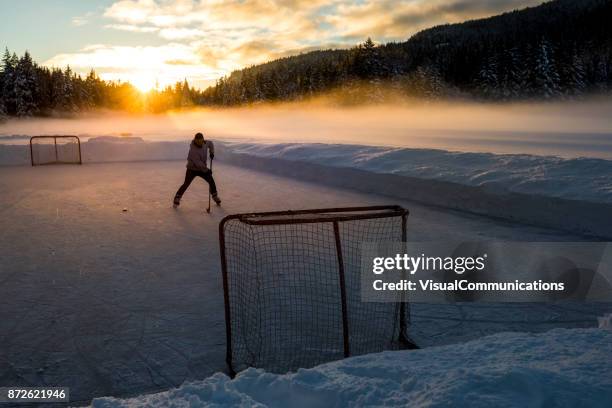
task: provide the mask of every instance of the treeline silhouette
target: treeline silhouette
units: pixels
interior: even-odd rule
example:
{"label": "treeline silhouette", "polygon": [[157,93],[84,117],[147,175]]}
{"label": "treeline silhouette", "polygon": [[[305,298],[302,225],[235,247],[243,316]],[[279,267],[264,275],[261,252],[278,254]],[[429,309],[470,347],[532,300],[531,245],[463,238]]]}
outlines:
{"label": "treeline silhouette", "polygon": [[488,18],[435,27],[418,33],[405,42],[377,45],[370,39],[352,49],[316,51],[280,59],[233,72],[202,92],[190,87],[186,80],[164,89],[141,93],[129,83],[101,80],[93,70],[83,79],[68,67],[64,69],[41,67],[34,62],[27,51],[21,58],[5,50],[0,69],[0,116],[23,116],[52,114],[56,112],[75,112],[101,108],[141,112],[158,112],[195,105],[228,106],[271,101],[299,100],[335,90],[347,102],[383,101],[390,95],[402,95],[424,98],[468,97],[489,100],[548,99],[573,98],[592,92],[606,93],[612,88],[612,31],[608,28],[612,17],[612,0],[554,0],[541,5]]}

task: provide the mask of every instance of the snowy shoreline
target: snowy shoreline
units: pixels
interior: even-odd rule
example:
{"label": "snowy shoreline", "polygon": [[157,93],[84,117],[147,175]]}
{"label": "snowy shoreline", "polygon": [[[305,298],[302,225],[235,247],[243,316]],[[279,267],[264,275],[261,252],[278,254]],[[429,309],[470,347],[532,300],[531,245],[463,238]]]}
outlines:
{"label": "snowy shoreline", "polygon": [[206,407],[229,406],[291,407],[366,406],[422,406],[521,407],[534,405],[608,407],[612,402],[612,380],[609,362],[612,358],[612,331],[603,329],[557,329],[542,333],[500,333],[464,343],[412,351],[383,352],[345,359],[283,375],[267,373],[262,370],[247,369],[232,380],[224,374],[218,373],[202,381],[188,382],[172,390],[129,399],[95,398],[91,406],[100,408],[131,407],[196,406]]}
{"label": "snowy shoreline", "polygon": [[[401,198],[439,207],[452,209],[576,233],[607,238],[612,237],[612,222],[608,216],[612,208],[612,161],[592,158],[565,159],[551,156],[517,155],[482,153],[463,153],[440,150],[361,146],[357,145],[284,143],[280,144],[248,143],[234,143],[218,141],[217,146],[219,160],[230,164],[341,188],[348,188],[363,192]],[[82,143],[83,163],[127,161],[184,160],[187,142],[149,142],[138,138],[98,137]],[[28,145],[0,145],[0,165],[28,165],[30,160]]]}

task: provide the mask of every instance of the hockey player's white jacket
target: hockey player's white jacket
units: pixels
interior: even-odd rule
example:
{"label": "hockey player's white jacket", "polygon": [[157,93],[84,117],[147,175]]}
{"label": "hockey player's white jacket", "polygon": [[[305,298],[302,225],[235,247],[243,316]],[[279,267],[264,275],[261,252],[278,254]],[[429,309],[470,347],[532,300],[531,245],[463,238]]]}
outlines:
{"label": "hockey player's white jacket", "polygon": [[200,171],[207,171],[208,169],[207,165],[208,153],[209,149],[212,155],[214,155],[214,145],[212,141],[205,141],[202,147],[199,147],[192,141],[190,145],[187,161],[186,167],[191,170]]}

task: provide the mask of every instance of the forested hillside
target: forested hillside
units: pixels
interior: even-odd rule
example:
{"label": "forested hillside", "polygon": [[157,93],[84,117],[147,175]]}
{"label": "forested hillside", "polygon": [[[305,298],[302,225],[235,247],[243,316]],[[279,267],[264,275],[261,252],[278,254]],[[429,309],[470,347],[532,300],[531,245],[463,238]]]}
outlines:
{"label": "forested hillside", "polygon": [[376,91],[390,88],[408,95],[430,97],[466,96],[497,100],[570,97],[589,92],[604,92],[610,90],[612,66],[612,0],[556,0],[534,7],[489,18],[435,27],[418,33],[405,42],[377,46],[369,40],[353,49],[318,51],[282,59],[234,72],[204,92],[202,103],[228,105],[265,100],[297,99],[331,89],[343,89],[349,91],[358,84],[368,83],[369,99],[383,97],[384,93]]}

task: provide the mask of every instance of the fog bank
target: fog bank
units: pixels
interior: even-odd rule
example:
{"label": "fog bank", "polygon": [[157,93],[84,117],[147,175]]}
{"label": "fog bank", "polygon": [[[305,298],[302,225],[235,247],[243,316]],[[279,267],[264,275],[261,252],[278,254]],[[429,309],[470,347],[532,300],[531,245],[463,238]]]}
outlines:
{"label": "fog bank", "polygon": [[[575,102],[530,104],[429,103],[360,107],[337,107],[316,103],[296,103],[221,109],[197,109],[157,115],[131,115],[116,113],[102,113],[66,119],[52,118],[14,119],[0,124],[0,135],[29,135],[74,134],[85,138],[103,135],[129,135],[157,141],[186,140],[199,130],[212,139],[257,142],[311,142],[430,148],[468,152],[521,153],[567,157],[585,156],[612,159],[612,102],[606,98],[587,101]],[[6,138],[0,142],[9,143]]]}

